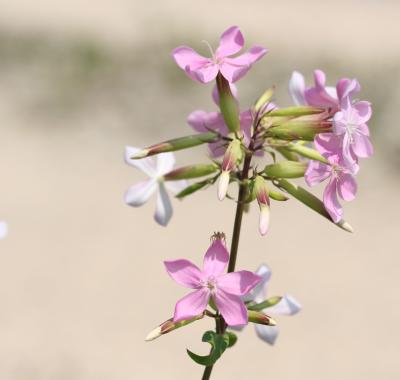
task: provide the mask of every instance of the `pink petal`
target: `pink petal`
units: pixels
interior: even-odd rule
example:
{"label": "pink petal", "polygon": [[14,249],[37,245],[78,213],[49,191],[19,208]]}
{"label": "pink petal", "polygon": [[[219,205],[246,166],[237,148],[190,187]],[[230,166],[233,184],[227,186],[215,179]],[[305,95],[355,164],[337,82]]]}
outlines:
{"label": "pink petal", "polygon": [[200,110],[191,113],[188,117],[187,121],[190,126],[196,131],[201,133],[206,132],[210,130],[215,130],[219,131],[225,127],[225,123],[221,114],[217,112],[210,112],[210,113]]}
{"label": "pink petal", "polygon": [[357,191],[357,184],[354,178],[351,174],[346,173],[342,173],[339,178],[338,180],[338,184],[337,188],[339,196],[344,200],[346,201],[350,201],[354,199]]}
{"label": "pink petal", "polygon": [[347,120],[346,120],[344,112],[340,111],[338,112],[336,112],[333,118],[333,130],[334,134],[339,135],[346,133],[347,129],[346,126]]}
{"label": "pink petal", "polygon": [[342,151],[341,142],[341,138],[332,133],[321,133],[316,136],[314,142],[315,146],[319,153],[320,153],[325,156],[333,155],[338,154]]}
{"label": "pink petal", "polygon": [[279,331],[277,327],[278,326],[268,326],[256,324],[255,327],[256,333],[259,338],[269,344],[273,345],[278,337]]}
{"label": "pink petal", "polygon": [[243,270],[243,271],[234,272],[221,275],[217,280],[217,286],[218,290],[222,289],[224,291],[231,294],[242,296],[247,294],[261,281],[261,277],[257,275],[252,272]]}
{"label": "pink petal", "polygon": [[299,302],[296,300],[291,296],[286,294],[282,298],[277,304],[271,307],[264,309],[264,312],[268,314],[277,315],[287,315],[289,316],[297,314],[301,309],[302,308]]}
{"label": "pink petal", "polygon": [[198,267],[188,260],[184,259],[178,259],[180,260],[164,261],[165,267],[168,273],[174,281],[183,286],[191,288],[197,288],[200,284],[202,280],[202,273]]}
{"label": "pink petal", "polygon": [[337,92],[339,101],[341,103],[347,103],[347,98],[351,101],[356,94],[360,91],[360,86],[357,80],[353,79],[353,80],[346,78],[342,78],[344,79],[339,80],[336,87]]}
{"label": "pink petal", "polygon": [[368,122],[371,117],[372,114],[371,103],[366,101],[360,101],[352,105],[356,110],[358,114],[360,123],[364,123]]}
{"label": "pink petal", "polygon": [[0,239],[2,239],[6,237],[8,233],[8,226],[6,222],[2,221],[0,221]]}
{"label": "pink petal", "polygon": [[127,204],[134,207],[138,207],[141,206],[148,201],[148,200],[157,189],[157,184],[156,180],[151,179],[149,180],[140,182],[128,188],[125,194],[124,199]]}
{"label": "pink petal", "polygon": [[229,260],[229,254],[225,246],[224,242],[220,239],[215,239],[210,246],[207,251],[204,258],[203,267],[203,272],[208,276],[219,276],[223,272],[227,265]]}
{"label": "pink petal", "polygon": [[183,320],[190,319],[196,316],[201,314],[206,308],[210,297],[210,292],[208,288],[204,287],[200,289],[190,293],[181,299],[176,303],[173,321],[176,322]]}
{"label": "pink petal", "polygon": [[125,146],[125,161],[127,164],[135,167],[142,171],[150,177],[152,177],[156,176],[156,163],[153,157],[148,157],[141,159],[131,159],[132,156],[142,150],[142,149],[134,147],[129,146]]}
{"label": "pink petal", "polygon": [[222,64],[220,64],[220,71],[223,76],[230,82],[234,82],[238,80],[244,76],[254,63],[260,59],[267,53],[267,49],[258,46],[254,46],[247,51],[243,54],[237,57],[233,58],[225,58]]}
{"label": "pink petal", "polygon": [[221,36],[220,40],[220,44],[216,52],[216,57],[224,57],[229,56],[235,54],[241,50],[244,45],[244,39],[242,34],[240,30],[237,26],[232,26],[224,32]]}
{"label": "pink petal", "polygon": [[235,326],[246,325],[248,321],[247,310],[243,302],[239,296],[233,295],[226,292],[220,289],[218,289],[213,298],[219,311],[222,315],[224,319],[228,326]]}
{"label": "pink petal", "polygon": [[219,71],[219,67],[218,65],[211,62],[210,62],[205,65],[199,68],[193,69],[189,67],[186,71],[189,75],[189,76],[198,80],[199,82],[204,83],[208,83],[214,80],[216,77]]}
{"label": "pink petal", "polygon": [[307,104],[314,106],[321,107],[328,107],[337,108],[338,104],[338,100],[330,94],[325,86],[326,79],[323,71],[319,70],[314,70],[314,77],[315,87],[306,89],[305,93],[305,97]]}
{"label": "pink petal", "polygon": [[331,180],[325,189],[323,196],[323,202],[326,209],[329,214],[334,222],[336,223],[341,220],[343,211],[341,206],[338,201],[337,194],[337,185],[335,179],[331,179]]}
{"label": "pink petal", "polygon": [[159,191],[157,195],[156,210],[154,216],[154,218],[159,225],[166,226],[169,222],[173,213],[172,206],[168,195],[166,191],[164,183],[161,182],[159,185]]}
{"label": "pink petal", "polygon": [[364,135],[360,133],[354,133],[353,136],[353,140],[352,149],[357,156],[362,158],[366,158],[372,156],[373,154],[373,147],[369,138],[369,137]]}
{"label": "pink petal", "polygon": [[331,166],[318,161],[310,160],[307,169],[305,173],[304,178],[308,186],[313,186],[323,181],[332,175],[332,170]]}
{"label": "pink petal", "polygon": [[304,96],[305,88],[305,83],[304,76],[300,73],[296,71],[294,71],[290,79],[289,84],[289,93],[295,105],[305,105],[306,101]]}
{"label": "pink petal", "polygon": [[174,59],[178,65],[180,67],[193,79],[203,83],[207,83],[215,78],[218,72],[218,66],[212,63],[210,59],[202,56],[189,47],[185,46],[181,46],[173,50],[172,54]]}

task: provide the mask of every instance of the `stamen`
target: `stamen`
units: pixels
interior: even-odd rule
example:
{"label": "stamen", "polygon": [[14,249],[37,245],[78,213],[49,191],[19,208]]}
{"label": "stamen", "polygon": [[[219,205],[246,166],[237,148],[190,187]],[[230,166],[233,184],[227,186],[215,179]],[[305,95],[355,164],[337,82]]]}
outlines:
{"label": "stamen", "polygon": [[200,41],[204,43],[205,43],[209,49],[211,53],[212,58],[213,58],[214,60],[215,56],[214,52],[211,46],[208,41],[204,40]]}

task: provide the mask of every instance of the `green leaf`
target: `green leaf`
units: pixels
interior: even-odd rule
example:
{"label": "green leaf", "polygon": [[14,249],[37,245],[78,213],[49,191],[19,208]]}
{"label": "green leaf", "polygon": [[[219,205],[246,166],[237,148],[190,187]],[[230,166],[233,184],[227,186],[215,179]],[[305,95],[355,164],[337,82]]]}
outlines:
{"label": "green leaf", "polygon": [[232,347],[237,341],[237,335],[232,332],[226,332],[224,335],[225,340],[227,337],[228,341],[228,348]]}
{"label": "green leaf", "polygon": [[213,347],[209,355],[203,356],[198,355],[194,353],[187,349],[187,352],[191,359],[197,363],[204,366],[211,366],[218,360],[229,345],[229,337],[225,335],[220,335],[212,331],[208,331],[203,334],[202,341],[208,343]]}

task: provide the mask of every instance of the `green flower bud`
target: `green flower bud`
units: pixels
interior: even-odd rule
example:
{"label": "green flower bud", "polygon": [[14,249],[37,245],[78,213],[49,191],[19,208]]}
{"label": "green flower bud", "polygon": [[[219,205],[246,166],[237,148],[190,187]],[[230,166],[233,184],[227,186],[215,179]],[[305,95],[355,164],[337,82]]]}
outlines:
{"label": "green flower bud", "polygon": [[270,88],[266,90],[256,102],[254,106],[254,110],[257,112],[265,105],[269,103],[274,93],[274,88]]}
{"label": "green flower bud", "polygon": [[293,120],[284,122],[278,126],[273,126],[267,129],[267,132],[269,136],[277,138],[284,140],[300,140],[313,141],[315,136],[320,133],[330,132],[332,128],[331,126],[331,122],[311,120]]}
{"label": "green flower bud", "polygon": [[275,178],[298,178],[303,177],[307,168],[307,163],[303,162],[291,161],[282,161],[274,164],[268,165],[264,168],[264,172],[268,177]]}
{"label": "green flower bud", "polygon": [[237,102],[232,93],[230,87],[229,82],[219,73],[216,80],[219,96],[219,106],[225,122],[228,128],[231,132],[235,133],[240,131],[240,126],[239,111]]}
{"label": "green flower bud", "polygon": [[276,326],[276,321],[267,315],[259,311],[252,310],[248,310],[248,321],[254,323],[271,326]]}
{"label": "green flower bud", "polygon": [[133,159],[139,159],[157,154],[185,149],[197,146],[206,143],[215,142],[218,138],[218,134],[214,132],[207,132],[205,133],[199,134],[182,137],[166,141],[152,146],[142,150],[130,158]]}
{"label": "green flower bud", "polygon": [[200,164],[187,166],[176,169],[164,175],[164,180],[169,181],[187,179],[197,178],[211,174],[219,170],[219,166],[213,163],[211,164]]}

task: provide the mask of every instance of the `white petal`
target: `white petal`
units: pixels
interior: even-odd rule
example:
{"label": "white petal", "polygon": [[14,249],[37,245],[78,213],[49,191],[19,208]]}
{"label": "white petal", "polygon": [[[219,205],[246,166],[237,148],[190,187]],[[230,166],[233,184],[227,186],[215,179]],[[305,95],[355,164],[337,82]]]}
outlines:
{"label": "white petal", "polygon": [[157,172],[158,176],[161,176],[167,173],[173,169],[175,164],[175,158],[173,153],[172,152],[168,152],[166,153],[162,153],[157,155]]}
{"label": "white petal", "polygon": [[127,164],[135,167],[142,171],[150,177],[154,178],[157,174],[156,165],[155,161],[152,157],[148,157],[140,159],[133,159],[129,158],[131,157],[136,153],[140,151],[141,151],[141,149],[136,147],[126,146],[125,149],[125,161]]}
{"label": "white petal", "polygon": [[8,226],[6,222],[2,221],[0,221],[0,239],[2,239],[6,237],[8,233]]}
{"label": "white petal", "polygon": [[127,204],[134,207],[138,207],[142,205],[147,202],[147,201],[156,190],[157,188],[157,181],[152,179],[140,182],[128,188],[128,190],[126,191],[124,199]]}
{"label": "white petal", "polygon": [[167,225],[172,216],[173,211],[172,210],[172,206],[169,197],[167,193],[163,181],[159,185],[159,191],[157,195],[157,199],[156,210],[154,216],[155,219],[160,225],[165,226]]}
{"label": "white petal", "polygon": [[264,312],[268,314],[287,315],[293,315],[299,312],[302,308],[300,304],[294,298],[289,295],[285,294],[282,298],[280,302],[273,306],[268,308],[264,309]]}
{"label": "white petal", "polygon": [[279,332],[278,328],[275,326],[270,326],[260,325],[256,324],[255,326],[256,332],[259,338],[268,343],[272,345],[274,344],[278,336]]}
{"label": "white petal", "polygon": [[297,105],[305,105],[306,103],[304,96],[305,86],[305,82],[304,78],[302,74],[296,71],[294,71],[290,79],[289,84],[289,92],[292,98],[293,102]]}
{"label": "white petal", "polygon": [[271,275],[271,271],[267,265],[265,264],[261,264],[255,273],[261,277],[260,281],[252,291],[246,296],[244,298],[245,301],[249,301],[253,300],[256,302],[261,302],[265,300],[267,295],[267,288]]}
{"label": "white petal", "polygon": [[189,185],[187,181],[185,180],[179,180],[177,181],[165,181],[165,185],[168,190],[175,195],[176,194],[177,194],[180,192]]}

